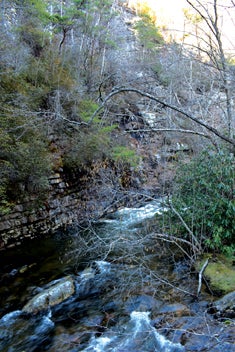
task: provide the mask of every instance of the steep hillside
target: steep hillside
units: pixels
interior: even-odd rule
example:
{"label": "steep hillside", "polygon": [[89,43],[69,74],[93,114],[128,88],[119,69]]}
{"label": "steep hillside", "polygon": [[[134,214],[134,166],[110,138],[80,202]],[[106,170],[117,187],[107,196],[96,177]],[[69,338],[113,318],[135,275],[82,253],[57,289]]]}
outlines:
{"label": "steep hillside", "polygon": [[[166,43],[148,6],[139,10],[138,14],[120,1],[71,1],[63,5],[56,1],[48,7],[47,2],[40,0],[26,1],[21,2],[4,1],[2,5],[1,40],[1,50],[3,54],[0,61],[1,76],[0,91],[1,95],[0,150],[1,239],[2,247],[19,242],[25,238],[54,231],[58,227],[95,219],[118,207],[162,194],[171,193],[174,188],[173,177],[180,162],[187,164],[191,158],[205,149],[221,160],[221,150],[231,153],[234,149],[234,99],[232,93],[234,86],[234,70],[233,61],[226,58],[220,38],[218,23],[212,20],[210,25],[213,42],[202,57],[199,46],[196,52],[174,42]],[[234,200],[229,192],[229,202]],[[206,19],[201,12],[202,21]]]}

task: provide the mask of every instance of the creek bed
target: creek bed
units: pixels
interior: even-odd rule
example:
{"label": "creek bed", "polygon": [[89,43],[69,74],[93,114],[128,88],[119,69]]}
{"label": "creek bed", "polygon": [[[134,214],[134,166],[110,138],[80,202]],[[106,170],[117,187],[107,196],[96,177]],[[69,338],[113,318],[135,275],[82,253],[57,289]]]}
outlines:
{"label": "creek bed", "polygon": [[208,302],[212,299],[205,291],[197,302],[191,294],[197,290],[197,281],[195,276],[191,275],[187,261],[178,258],[171,247],[155,241],[151,234],[154,228],[153,216],[162,211],[160,201],[145,204],[141,208],[123,209],[102,220],[85,228],[72,228],[66,232],[60,231],[51,238],[31,241],[17,248],[1,252],[0,263],[1,284],[0,289],[1,300],[0,305],[0,348],[1,352],[36,351],[84,351],[149,352],[160,351],[164,352],[177,351],[235,351],[234,338],[234,321],[225,323],[214,319],[207,311]]}

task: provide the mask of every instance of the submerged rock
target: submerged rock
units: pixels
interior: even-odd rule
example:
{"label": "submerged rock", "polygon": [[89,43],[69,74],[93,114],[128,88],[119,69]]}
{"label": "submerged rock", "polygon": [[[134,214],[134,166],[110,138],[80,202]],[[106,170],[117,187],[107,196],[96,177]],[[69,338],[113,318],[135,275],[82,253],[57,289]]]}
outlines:
{"label": "submerged rock", "polygon": [[22,311],[28,313],[36,313],[43,310],[47,309],[47,308],[58,304],[62,302],[74,294],[75,290],[74,279],[70,276],[61,279],[53,282],[51,286],[41,292],[34,297],[23,307]]}
{"label": "submerged rock", "polygon": [[50,333],[54,328],[54,324],[49,315],[45,316],[35,315],[30,318],[25,314],[20,311],[14,311],[7,314],[0,319],[0,351],[10,351],[8,352],[27,351],[33,352],[39,351],[38,347],[40,344],[40,350],[44,350],[43,347],[47,346],[50,339]]}

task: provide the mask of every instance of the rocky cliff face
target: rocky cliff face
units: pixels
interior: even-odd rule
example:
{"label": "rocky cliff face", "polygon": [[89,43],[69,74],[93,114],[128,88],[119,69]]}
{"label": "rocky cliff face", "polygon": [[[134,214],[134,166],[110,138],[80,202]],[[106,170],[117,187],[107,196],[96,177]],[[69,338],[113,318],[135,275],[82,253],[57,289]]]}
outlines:
{"label": "rocky cliff face", "polygon": [[75,194],[70,194],[70,189],[69,184],[64,181],[62,174],[56,173],[50,177],[50,192],[47,201],[40,205],[39,209],[32,209],[30,205],[36,199],[30,199],[22,203],[18,204],[12,209],[11,213],[5,215],[0,218],[0,248],[3,248],[20,244],[23,240],[37,236],[41,236],[45,235],[61,226],[67,226],[77,219],[77,208],[79,201]]}
{"label": "rocky cliff face", "polygon": [[[126,170],[120,171],[105,162],[99,162],[92,164],[91,168],[83,171],[79,170],[73,173],[62,170],[50,176],[49,180],[50,188],[46,197],[39,204],[36,195],[33,197],[15,205],[11,212],[0,217],[0,249],[2,249],[21,244],[24,241],[38,236],[42,237],[54,232],[57,229],[96,219],[105,214],[114,210],[123,205],[129,205],[138,199],[138,193],[134,193],[141,183],[140,176],[142,172],[134,172]],[[132,193],[128,193],[131,189]]]}
{"label": "rocky cliff face", "polygon": [[[90,169],[71,173],[66,172],[62,169],[58,172],[50,176],[49,180],[50,188],[45,199],[38,204],[36,195],[33,197],[15,205],[11,212],[0,217],[0,249],[2,249],[21,244],[25,240],[34,238],[38,236],[42,237],[52,233],[59,228],[63,228],[98,219],[102,216],[123,206],[130,206],[134,204],[139,204],[150,197],[158,196],[170,186],[174,173],[176,160],[181,152],[173,143],[167,148],[164,144],[161,148],[162,137],[149,139],[147,147],[145,139],[135,144],[136,152],[140,157],[141,162],[138,169],[117,169],[111,164],[106,161],[94,163]],[[128,136],[130,143],[134,144],[135,138]]]}

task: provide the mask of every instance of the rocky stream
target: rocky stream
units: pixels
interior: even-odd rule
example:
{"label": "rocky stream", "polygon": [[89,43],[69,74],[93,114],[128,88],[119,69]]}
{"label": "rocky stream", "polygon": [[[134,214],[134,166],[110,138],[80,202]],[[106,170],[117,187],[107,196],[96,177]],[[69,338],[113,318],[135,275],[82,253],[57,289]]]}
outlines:
{"label": "rocky stream", "polygon": [[84,228],[79,227],[57,232],[54,237],[41,240],[33,240],[13,249],[1,252],[0,263],[1,284],[0,291],[1,298],[0,311],[0,350],[4,352],[69,351],[106,352],[110,351],[123,352],[143,352],[204,351],[225,352],[235,351],[234,337],[235,330],[234,317],[216,317],[216,297],[212,297],[204,288],[198,300],[194,297],[198,283],[197,277],[185,259],[176,255],[169,246],[155,241],[152,235],[154,214],[163,212],[159,199],[136,208],[124,208]]}

